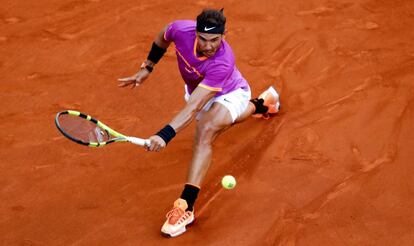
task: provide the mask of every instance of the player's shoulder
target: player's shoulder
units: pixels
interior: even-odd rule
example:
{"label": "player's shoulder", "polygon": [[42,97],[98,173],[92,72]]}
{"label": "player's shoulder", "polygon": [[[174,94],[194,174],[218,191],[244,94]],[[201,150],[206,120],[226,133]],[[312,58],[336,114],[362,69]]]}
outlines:
{"label": "player's shoulder", "polygon": [[193,20],[176,20],[169,24],[176,30],[179,31],[184,31],[191,30],[191,31],[195,30],[196,24],[197,23]]}
{"label": "player's shoulder", "polygon": [[164,37],[166,40],[175,42],[177,45],[177,42],[186,42],[194,38],[195,34],[196,25],[195,21],[189,20],[177,20],[170,23],[164,35]]}

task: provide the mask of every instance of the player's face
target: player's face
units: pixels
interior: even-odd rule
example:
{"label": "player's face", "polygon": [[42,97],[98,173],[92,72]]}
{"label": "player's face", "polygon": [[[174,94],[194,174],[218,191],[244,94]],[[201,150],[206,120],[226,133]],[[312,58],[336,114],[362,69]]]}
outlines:
{"label": "player's face", "polygon": [[217,34],[203,33],[197,32],[197,47],[196,45],[197,52],[207,57],[212,57],[220,46],[222,39],[223,35],[221,34]]}

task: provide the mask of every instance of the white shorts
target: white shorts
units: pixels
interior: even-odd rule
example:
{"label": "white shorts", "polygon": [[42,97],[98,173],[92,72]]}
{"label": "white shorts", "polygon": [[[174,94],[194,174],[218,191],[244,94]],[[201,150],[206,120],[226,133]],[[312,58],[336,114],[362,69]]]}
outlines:
{"label": "white shorts", "polygon": [[[244,113],[248,106],[249,102],[251,98],[251,94],[250,87],[247,91],[241,88],[239,88],[227,94],[222,95],[218,97],[214,97],[207,102],[195,118],[199,120],[202,114],[210,109],[213,103],[217,102],[221,104],[226,107],[230,113],[232,118],[232,123],[234,123],[237,118],[243,113]],[[184,97],[187,102],[190,96],[187,90],[187,88],[185,85],[185,95]]]}

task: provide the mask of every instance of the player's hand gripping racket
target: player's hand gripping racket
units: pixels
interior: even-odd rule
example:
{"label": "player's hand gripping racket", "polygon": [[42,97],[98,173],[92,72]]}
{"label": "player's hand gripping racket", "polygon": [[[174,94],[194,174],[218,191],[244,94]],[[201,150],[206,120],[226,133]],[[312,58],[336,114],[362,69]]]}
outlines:
{"label": "player's hand gripping racket", "polygon": [[129,142],[141,146],[149,147],[151,143],[149,139],[143,139],[134,137],[126,136],[110,128],[101,122],[89,116],[77,111],[69,110],[60,112],[56,115],[55,122],[56,126],[63,135],[76,143],[92,147],[100,147],[115,142]]}

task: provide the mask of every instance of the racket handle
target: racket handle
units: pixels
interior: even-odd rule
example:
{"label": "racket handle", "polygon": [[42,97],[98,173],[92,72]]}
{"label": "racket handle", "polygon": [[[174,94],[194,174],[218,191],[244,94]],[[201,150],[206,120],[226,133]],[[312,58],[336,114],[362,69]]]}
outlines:
{"label": "racket handle", "polygon": [[126,137],[127,141],[134,144],[141,146],[149,147],[151,144],[150,140],[148,139],[143,139],[135,137]]}

